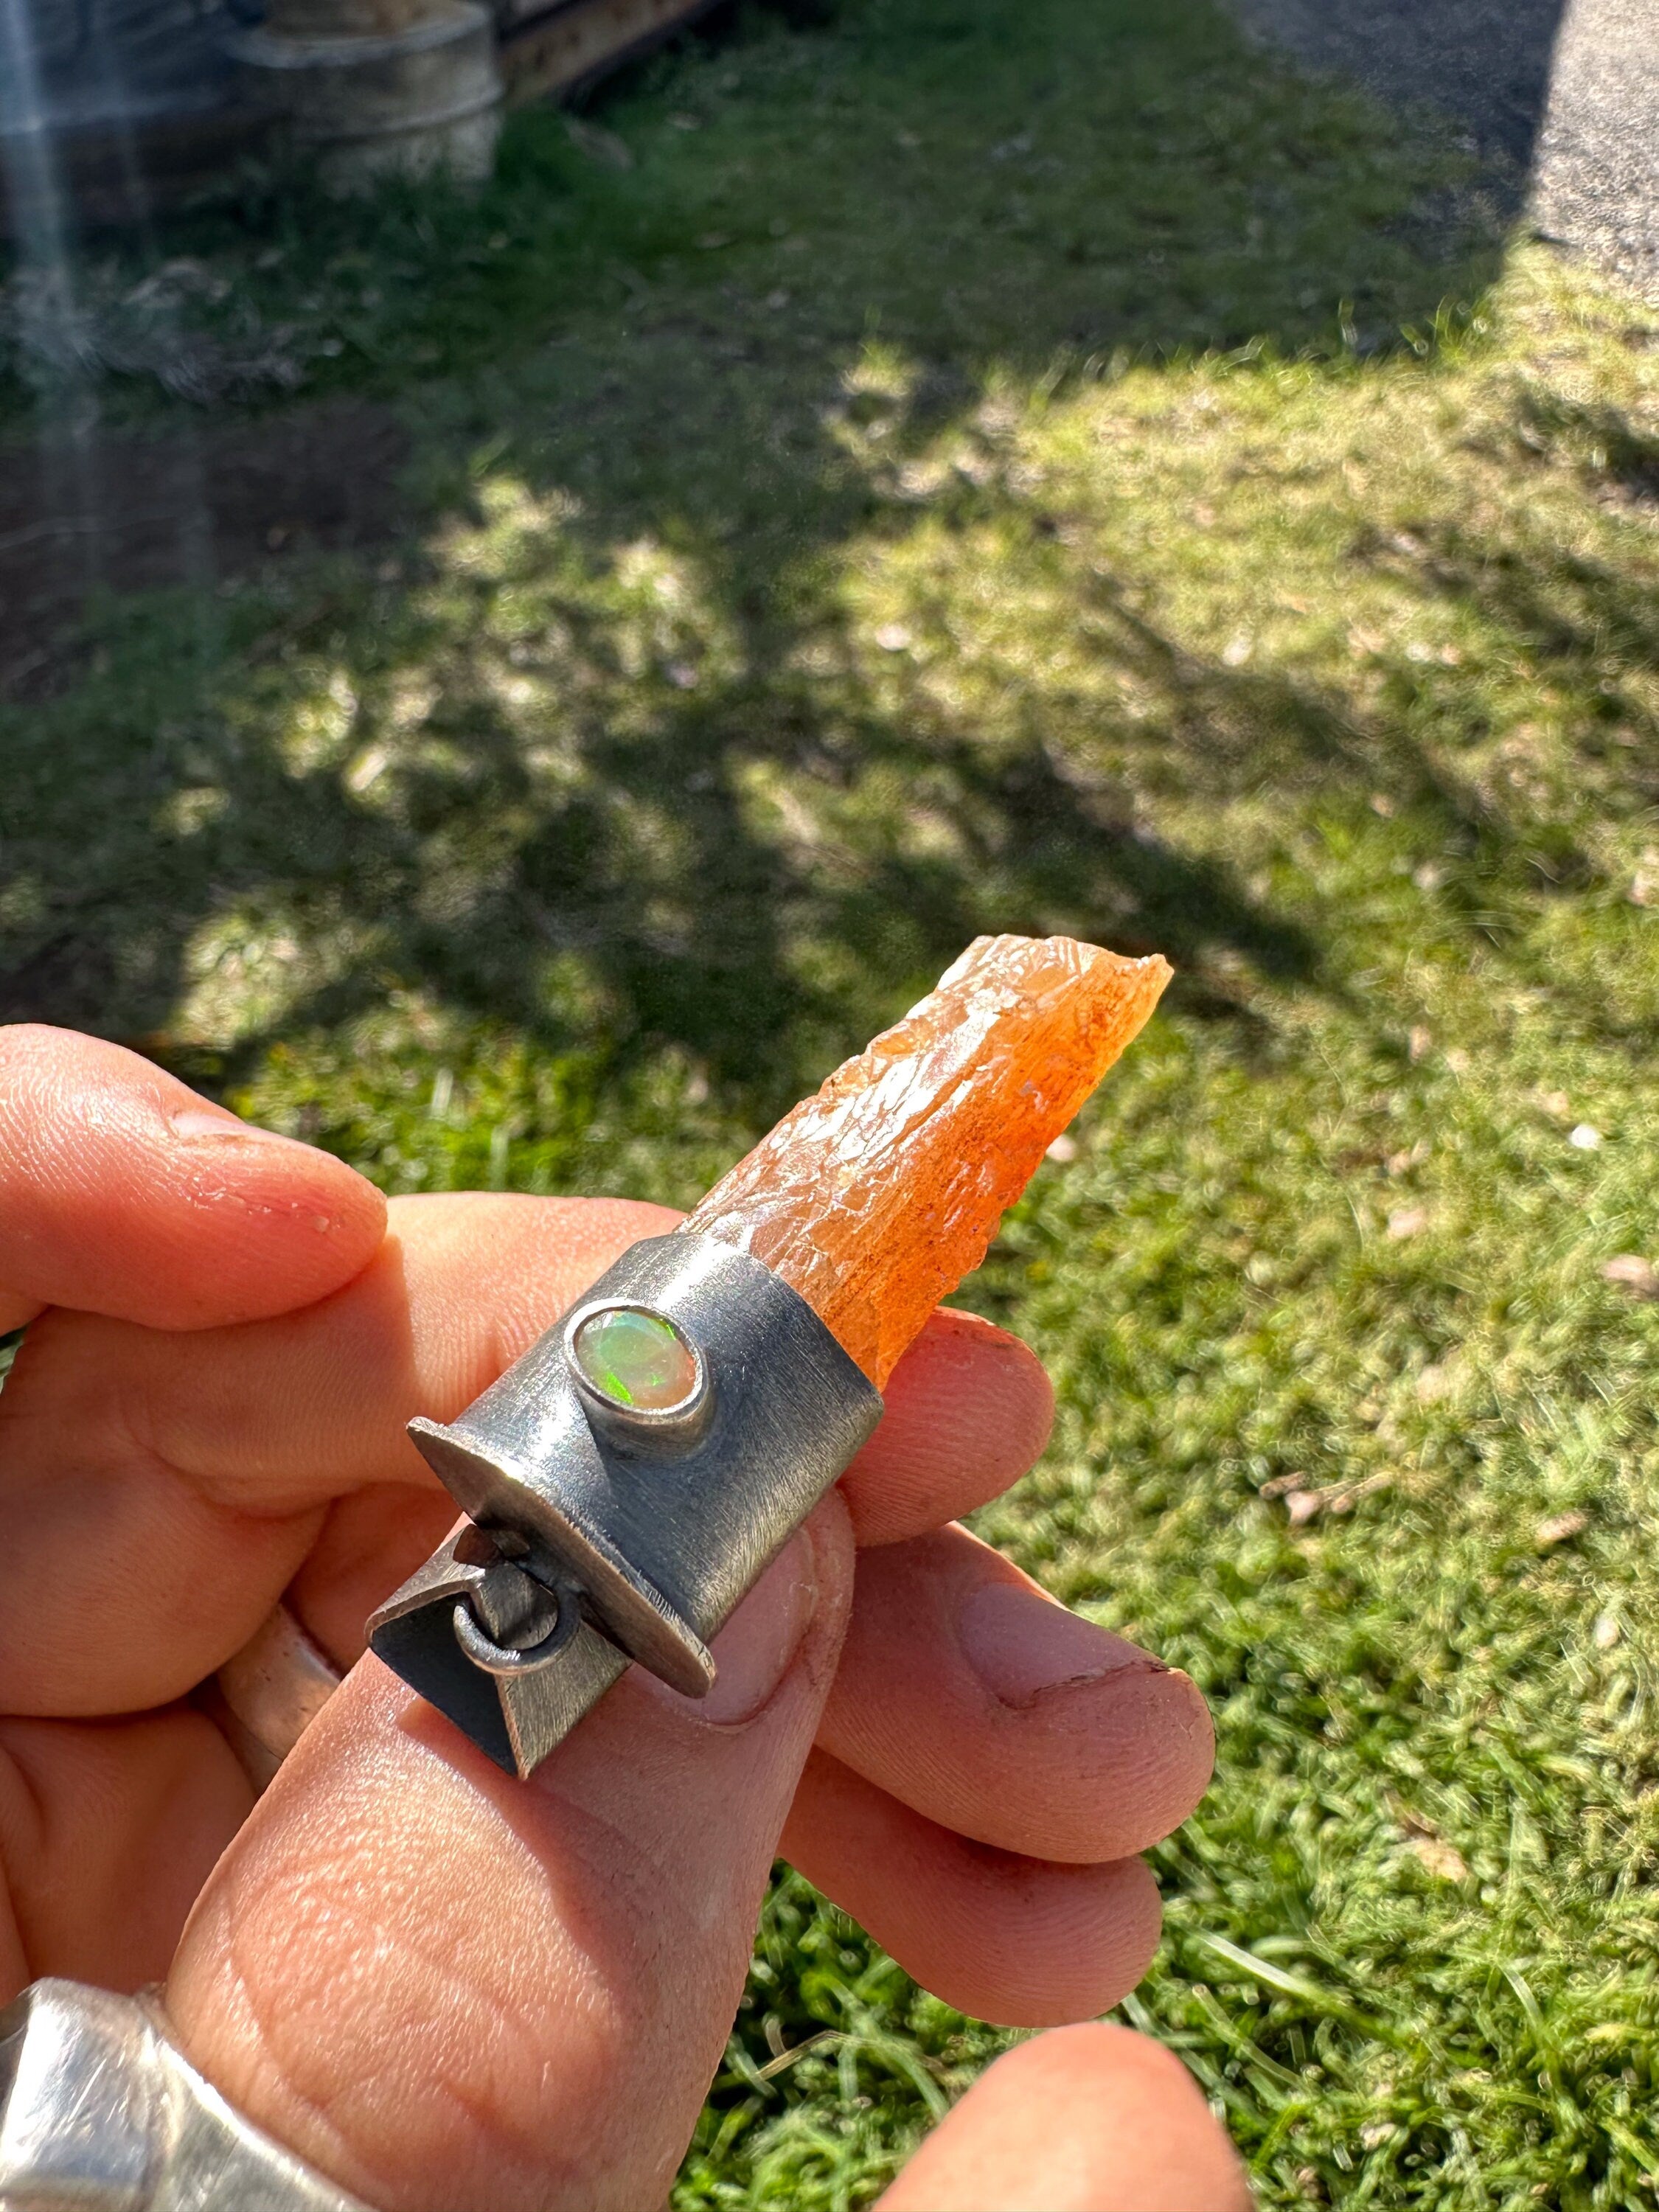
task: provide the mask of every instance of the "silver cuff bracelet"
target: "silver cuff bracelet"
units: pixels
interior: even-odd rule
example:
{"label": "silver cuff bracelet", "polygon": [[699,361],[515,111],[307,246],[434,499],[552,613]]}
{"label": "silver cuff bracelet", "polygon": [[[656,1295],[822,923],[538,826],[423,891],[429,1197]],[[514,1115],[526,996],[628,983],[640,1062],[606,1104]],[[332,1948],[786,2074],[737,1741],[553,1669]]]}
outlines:
{"label": "silver cuff bracelet", "polygon": [[0,2205],[7,2212],[368,2212],[368,2207],[322,2178],[237,2113],[168,2039],[161,2017],[144,2002],[63,1979],[34,1982],[0,2017]]}
{"label": "silver cuff bracelet", "polygon": [[882,1398],[804,1298],[763,1262],[724,1241],[679,1232],[630,1246],[564,1318],[450,1425],[415,1420],[412,1438],[471,1522],[374,1614],[368,1635],[375,1653],[508,1771],[527,1775],[635,1660],[688,1696],[705,1695],[715,1673],[707,1643],[870,1434],[882,1413]]}

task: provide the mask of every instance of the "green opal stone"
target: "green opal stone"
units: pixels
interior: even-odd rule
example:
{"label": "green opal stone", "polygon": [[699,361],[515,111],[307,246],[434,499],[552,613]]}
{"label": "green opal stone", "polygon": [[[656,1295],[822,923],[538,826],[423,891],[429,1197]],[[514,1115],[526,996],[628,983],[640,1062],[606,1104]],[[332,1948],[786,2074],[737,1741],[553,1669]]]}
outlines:
{"label": "green opal stone", "polygon": [[698,1372],[693,1353],[671,1323],[658,1316],[617,1307],[596,1313],[581,1322],[571,1346],[582,1376],[598,1392],[622,1407],[648,1412],[669,1411],[684,1404],[695,1392]]}

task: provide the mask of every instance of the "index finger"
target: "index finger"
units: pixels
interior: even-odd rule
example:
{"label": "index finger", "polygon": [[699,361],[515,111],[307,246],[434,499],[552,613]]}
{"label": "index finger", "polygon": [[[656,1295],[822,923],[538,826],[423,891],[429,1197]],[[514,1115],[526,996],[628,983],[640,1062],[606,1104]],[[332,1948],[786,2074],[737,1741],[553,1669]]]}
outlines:
{"label": "index finger", "polygon": [[[128,1710],[178,1695],[244,1643],[305,1559],[301,1607],[308,1630],[338,1660],[356,1656],[364,1613],[418,1565],[453,1512],[404,1431],[416,1412],[449,1420],[501,1372],[629,1243],[674,1225],[666,1210],[629,1202],[477,1195],[398,1200],[390,1235],[373,1262],[331,1300],[255,1328],[170,1336],[111,1322],[57,1317],[44,1326],[0,1407],[8,1547],[0,1558],[0,1709],[55,1714]],[[935,1322],[889,1381],[890,1440],[850,1469],[842,1490],[860,1540],[888,1542],[952,1519],[1015,1480],[1046,1432],[1051,1401],[1037,1362],[989,1326],[957,1315]],[[25,1594],[73,1567],[94,1633],[45,1639],[27,1631]]]}
{"label": "index finger", "polygon": [[0,1026],[0,1333],[22,1325],[47,1306],[62,1306],[172,1330],[259,1319],[313,1303],[342,1286],[368,1262],[385,1234],[385,1200],[373,1185],[332,1156],[243,1122],[137,1054],[104,1041],[39,1024]]}

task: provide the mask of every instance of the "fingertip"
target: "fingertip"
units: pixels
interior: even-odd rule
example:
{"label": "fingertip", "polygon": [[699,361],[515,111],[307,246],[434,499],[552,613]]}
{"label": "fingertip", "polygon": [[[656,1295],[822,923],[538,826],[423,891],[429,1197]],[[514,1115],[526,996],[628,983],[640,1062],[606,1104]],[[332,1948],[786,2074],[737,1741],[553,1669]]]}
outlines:
{"label": "fingertip", "polygon": [[1056,2028],[997,2058],[928,2140],[879,2203],[879,2212],[952,2212],[969,2202],[981,2212],[1025,2212],[1038,2203],[1048,2212],[1250,2212],[1251,2194],[1242,2163],[1191,2074],[1174,2054],[1151,2039],[1115,2024],[1098,2022]]}
{"label": "fingertip", "polygon": [[1213,1771],[1215,1743],[1213,1719],[1201,1692],[1190,1676],[1178,1669],[1156,1665],[1124,1679],[1115,1714],[1091,1714],[1081,1700],[1071,1724],[1083,1734],[1097,1727],[1115,1727],[1124,1746],[1141,1748],[1145,1758],[1144,1778],[1139,1796],[1133,1849],[1146,1849],[1171,1833],[1195,1812],[1208,1790]]}
{"label": "fingertip", "polygon": [[981,2081],[995,2073],[997,2089],[1036,2106],[1055,2111],[1097,2095],[1109,2079],[1116,2097],[1127,2094],[1145,2098],[1152,2110],[1208,2110],[1191,2074],[1174,2052],[1148,2036],[1118,2022],[1094,2018],[1055,2025],[1000,2055]]}
{"label": "fingertip", "polygon": [[177,1174],[190,1221],[205,1251],[209,1241],[230,1246],[218,1280],[180,1280],[170,1310],[180,1317],[153,1325],[187,1328],[257,1320],[308,1305],[344,1287],[367,1266],[384,1241],[388,1206],[382,1193],[357,1171],[331,1153],[227,1115],[228,1128],[209,1135],[205,1118],[192,1109],[172,1123],[182,1158],[160,1164],[164,1176]]}
{"label": "fingertip", "polygon": [[[1197,1809],[1210,1784],[1214,1756],[1213,1722],[1192,1678],[1146,1656],[1139,1663],[1114,1668],[1097,1678],[1058,1686],[1024,1708],[1009,1708],[1009,1725],[992,1732],[988,1743],[969,1742],[953,1781],[970,1824],[975,1801],[985,1808],[977,1831],[1003,1847],[1037,1851],[1057,1861],[1083,1863],[1146,1850],[1173,1832]],[[1005,1785],[994,1804],[971,1794],[975,1753],[991,1773],[1000,1765]]]}
{"label": "fingertip", "polygon": [[885,1389],[883,1421],[847,1472],[842,1483],[860,1545],[896,1542],[964,1514],[995,1498],[1026,1473],[1045,1449],[1055,1415],[1053,1389],[1039,1358],[1021,1340],[969,1311],[939,1307],[897,1364]]}
{"label": "fingertip", "polygon": [[854,1614],[818,1740],[836,1756],[930,1816],[987,1844],[1049,1860],[1085,1863],[1123,1858],[1152,1844],[1180,1824],[1201,1800],[1213,1764],[1213,1726],[1196,1684],[1142,1648],[1060,1607],[1011,1563],[963,1529],[955,1527],[860,1553]]}
{"label": "fingertip", "polygon": [[242,1121],[139,1055],[105,1041],[32,1024],[0,1029],[0,1287],[15,1307],[57,1305],[179,1330],[260,1319],[315,1302],[343,1286],[368,1261],[385,1232],[386,1200],[368,1182],[332,1155]]}
{"label": "fingertip", "polygon": [[940,1306],[902,1358],[888,1383],[887,1401],[902,1406],[925,1399],[932,1410],[969,1400],[978,1413],[994,1414],[993,1432],[986,1440],[1007,1480],[1025,1471],[1046,1447],[1054,1419],[1054,1395],[1048,1374],[1037,1355],[1021,1338],[971,1311]]}
{"label": "fingertip", "polygon": [[1035,1940],[1018,1945],[1018,1917],[994,1944],[986,1942],[986,1912],[978,1918],[978,1951],[963,1954],[938,1993],[952,2008],[1002,2026],[1042,2030],[1091,2019],[1121,2002],[1145,1978],[1156,1954],[1163,1929],[1161,1899],[1155,1876],[1143,1860],[1133,1856],[1087,1868],[1038,1861],[1023,1863],[1008,1854],[1004,1887],[1027,1907]]}

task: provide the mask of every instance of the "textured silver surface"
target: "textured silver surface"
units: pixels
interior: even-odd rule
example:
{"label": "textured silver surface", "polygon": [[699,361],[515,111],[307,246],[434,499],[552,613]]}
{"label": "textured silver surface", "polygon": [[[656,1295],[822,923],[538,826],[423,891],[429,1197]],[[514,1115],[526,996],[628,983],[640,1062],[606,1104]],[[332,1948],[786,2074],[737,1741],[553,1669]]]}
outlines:
{"label": "textured silver surface", "polygon": [[185,2059],[142,2002],[63,1980],[46,1979],[31,1985],[0,2017],[0,2205],[5,2212],[368,2212],[362,2203],[329,2183],[242,2118]]}
{"label": "textured silver surface", "polygon": [[285,1605],[279,1601],[250,1640],[218,1669],[216,1680],[228,1707],[240,1725],[277,1765],[281,1763],[340,1684],[340,1674]]}
{"label": "textured silver surface", "polygon": [[[566,1316],[452,1424],[415,1421],[410,1432],[445,1484],[497,1550],[464,1530],[379,1610],[369,1625],[374,1650],[508,1771],[527,1773],[635,1658],[688,1695],[702,1694],[714,1680],[707,1642],[872,1430],[882,1411],[880,1396],[801,1297],[757,1259],[723,1243],[681,1233],[633,1245]],[[691,1431],[652,1435],[594,1403],[574,1377],[566,1335],[584,1312],[611,1303],[640,1304],[670,1319],[705,1364],[707,1412]],[[457,1605],[480,1617],[481,1583],[499,1555],[578,1610],[580,1626],[537,1665],[485,1668],[467,1656],[455,1633]]]}
{"label": "textured silver surface", "polygon": [[220,1729],[256,1790],[262,1792],[272,1781],[285,1757],[340,1683],[339,1673],[281,1601],[246,1644],[220,1668],[211,1683],[203,1685],[197,1699]]}

